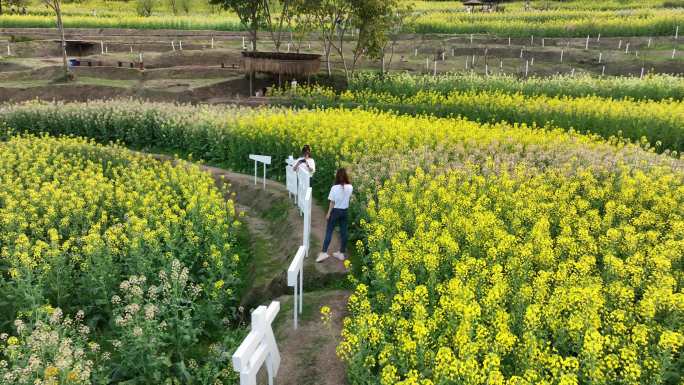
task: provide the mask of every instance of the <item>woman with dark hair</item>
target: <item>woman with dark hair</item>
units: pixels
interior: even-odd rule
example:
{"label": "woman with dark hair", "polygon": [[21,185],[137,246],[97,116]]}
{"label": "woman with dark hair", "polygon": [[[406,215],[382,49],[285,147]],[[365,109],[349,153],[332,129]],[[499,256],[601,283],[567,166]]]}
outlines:
{"label": "woman with dark hair", "polygon": [[346,258],[345,255],[348,233],[347,234],[348,218],[348,211],[350,199],[353,192],[353,187],[350,182],[346,169],[341,168],[336,171],[335,183],[332,187],[329,194],[329,208],[326,216],[327,224],[325,238],[322,251],[317,258],[316,262],[321,262],[329,257],[328,250],[332,237],[335,226],[339,223],[341,240],[340,251],[333,254],[333,256],[342,261]]}
{"label": "woman with dark hair", "polygon": [[315,162],[311,155],[311,149],[309,145],[305,145],[302,149],[302,153],[301,157],[296,160],[293,166],[293,170],[297,173],[298,167],[302,167],[309,172],[310,175],[313,175],[315,172]]}

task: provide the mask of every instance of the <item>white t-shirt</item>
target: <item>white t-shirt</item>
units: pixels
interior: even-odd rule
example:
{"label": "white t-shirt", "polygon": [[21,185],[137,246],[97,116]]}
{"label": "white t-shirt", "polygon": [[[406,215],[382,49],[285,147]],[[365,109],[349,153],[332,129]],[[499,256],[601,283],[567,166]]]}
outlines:
{"label": "white t-shirt", "polygon": [[334,185],[331,189],[327,200],[334,201],[334,209],[348,209],[350,200],[353,190],[353,186],[349,184],[344,185]]}
{"label": "white t-shirt", "polygon": [[297,159],[294,161],[293,166],[297,164],[301,161],[305,161],[308,166],[310,170],[307,169],[304,165],[304,163],[299,164],[299,167],[303,167],[303,169],[307,171],[312,175],[315,173],[315,163],[314,159],[310,158],[306,159],[306,158],[301,157]]}

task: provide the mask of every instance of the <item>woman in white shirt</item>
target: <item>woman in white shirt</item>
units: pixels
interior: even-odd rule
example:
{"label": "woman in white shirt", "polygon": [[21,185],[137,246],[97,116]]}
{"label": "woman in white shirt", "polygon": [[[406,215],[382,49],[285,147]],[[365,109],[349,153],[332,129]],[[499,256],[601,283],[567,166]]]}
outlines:
{"label": "woman in white shirt", "polygon": [[348,211],[350,199],[353,192],[353,187],[350,182],[346,171],[343,167],[337,170],[335,182],[330,191],[328,198],[330,202],[328,211],[326,216],[327,226],[323,248],[316,261],[321,262],[329,257],[328,250],[332,237],[335,226],[339,223],[341,239],[340,251],[333,254],[333,256],[340,260],[344,261],[348,234]]}
{"label": "woman in white shirt", "polygon": [[293,166],[293,169],[296,173],[300,166],[301,167],[309,172],[312,177],[315,172],[315,162],[313,158],[311,158],[311,150],[309,145],[305,145],[302,149],[302,156],[296,160]]}

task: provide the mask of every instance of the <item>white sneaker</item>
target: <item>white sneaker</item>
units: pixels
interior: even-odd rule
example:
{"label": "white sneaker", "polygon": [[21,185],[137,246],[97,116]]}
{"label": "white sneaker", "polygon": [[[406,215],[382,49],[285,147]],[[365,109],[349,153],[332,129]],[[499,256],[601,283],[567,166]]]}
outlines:
{"label": "white sneaker", "polygon": [[329,255],[330,254],[321,252],[322,253],[319,253],[317,258],[316,261],[317,262],[321,262],[329,258]]}
{"label": "white sneaker", "polygon": [[334,257],[341,261],[344,261],[346,258],[344,254],[340,252],[336,252],[332,254]]}

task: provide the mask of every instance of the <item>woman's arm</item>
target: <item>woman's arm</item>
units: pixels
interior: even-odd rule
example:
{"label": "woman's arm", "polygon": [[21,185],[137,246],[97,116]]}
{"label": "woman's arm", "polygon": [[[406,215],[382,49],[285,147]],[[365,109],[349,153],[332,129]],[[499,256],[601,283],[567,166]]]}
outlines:
{"label": "woman's arm", "polygon": [[332,201],[329,201],[329,207],[326,216],[326,220],[329,220],[333,209],[334,207],[334,201],[330,200]]}

